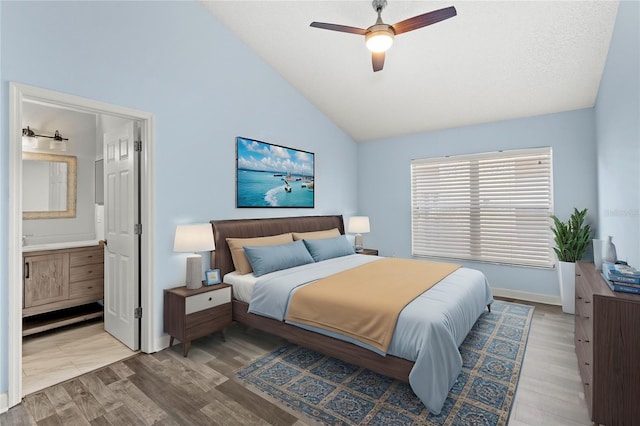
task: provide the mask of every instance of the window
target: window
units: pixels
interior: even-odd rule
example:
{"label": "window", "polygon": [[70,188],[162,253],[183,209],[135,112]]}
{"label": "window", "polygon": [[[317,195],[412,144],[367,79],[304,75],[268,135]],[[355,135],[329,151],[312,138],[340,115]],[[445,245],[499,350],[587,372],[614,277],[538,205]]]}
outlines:
{"label": "window", "polygon": [[413,255],[549,268],[553,266],[551,224],[550,217],[552,213],[552,157],[551,148],[541,148],[415,160],[411,162],[412,226],[412,249]]}

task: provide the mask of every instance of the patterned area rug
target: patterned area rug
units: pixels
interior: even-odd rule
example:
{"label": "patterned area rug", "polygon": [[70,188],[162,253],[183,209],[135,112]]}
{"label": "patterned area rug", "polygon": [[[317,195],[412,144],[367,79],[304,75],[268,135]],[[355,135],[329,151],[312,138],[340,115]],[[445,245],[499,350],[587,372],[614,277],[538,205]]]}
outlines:
{"label": "patterned area rug", "polygon": [[460,348],[463,360],[463,368],[448,396],[440,415],[431,415],[407,384],[294,345],[284,346],[237,372],[239,378],[286,405],[323,423],[335,425],[506,425],[520,373],[534,307],[501,301],[494,301],[491,314],[485,310]]}

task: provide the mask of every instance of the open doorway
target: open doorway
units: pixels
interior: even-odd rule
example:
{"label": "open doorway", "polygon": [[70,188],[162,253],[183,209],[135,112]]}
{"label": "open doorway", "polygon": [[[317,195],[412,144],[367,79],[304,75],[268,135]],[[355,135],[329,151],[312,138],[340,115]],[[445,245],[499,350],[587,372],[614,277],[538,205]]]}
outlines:
{"label": "open doorway", "polygon": [[[116,182],[118,173],[133,185],[123,195],[135,201],[135,208],[129,209],[133,202],[120,205],[118,201],[122,197],[106,200],[103,215],[105,229],[112,231],[112,235],[129,234],[128,245],[123,253],[122,244],[114,244],[112,251],[128,256],[125,262],[110,262],[114,257],[107,240],[105,260],[105,318],[110,311],[114,318],[129,318],[125,337],[120,336],[122,325],[112,332],[119,340],[127,340],[125,345],[148,352],[154,351],[151,334],[153,313],[153,272],[151,263],[153,258],[153,217],[151,210],[153,203],[153,143],[151,114],[47,90],[10,83],[10,206],[9,223],[9,378],[9,407],[18,404],[24,393],[22,389],[22,323],[24,304],[23,278],[28,270],[23,262],[23,216],[22,129],[26,126],[25,113],[32,106],[44,106],[61,111],[70,111],[94,117],[96,125],[96,134],[111,134],[112,150],[108,152],[106,143],[103,155],[127,164],[128,170],[118,169],[115,176],[104,181]],[[122,280],[112,278],[114,274],[126,279],[128,295],[117,294],[122,288],[113,288],[107,283]],[[100,158],[97,147],[91,162],[92,167]],[[48,248],[46,238],[41,235],[42,241],[31,241],[43,244],[43,248]],[[104,142],[96,135],[96,146]],[[137,266],[123,269],[122,263]],[[122,128],[131,129],[123,137]],[[100,242],[100,234],[95,232],[95,240]],[[97,220],[99,215],[97,207],[94,213]],[[127,208],[126,215],[121,214],[123,208]],[[127,300],[127,303],[113,303],[117,301]]]}

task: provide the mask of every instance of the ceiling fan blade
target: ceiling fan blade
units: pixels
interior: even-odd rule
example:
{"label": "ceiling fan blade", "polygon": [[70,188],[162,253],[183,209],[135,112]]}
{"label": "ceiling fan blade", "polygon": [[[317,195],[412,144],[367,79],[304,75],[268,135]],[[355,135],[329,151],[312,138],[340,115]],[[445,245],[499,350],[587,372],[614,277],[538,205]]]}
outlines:
{"label": "ceiling fan blade", "polygon": [[313,27],[330,30],[343,32],[361,35],[365,35],[367,30],[355,27],[327,23],[317,22],[312,22],[309,26]]}
{"label": "ceiling fan blade", "polygon": [[396,35],[418,29],[458,15],[454,6],[450,6],[450,7],[437,10],[410,18],[392,25],[392,27]]}
{"label": "ceiling fan blade", "polygon": [[382,70],[383,68],[385,57],[385,52],[372,52],[372,57],[373,71],[376,72]]}

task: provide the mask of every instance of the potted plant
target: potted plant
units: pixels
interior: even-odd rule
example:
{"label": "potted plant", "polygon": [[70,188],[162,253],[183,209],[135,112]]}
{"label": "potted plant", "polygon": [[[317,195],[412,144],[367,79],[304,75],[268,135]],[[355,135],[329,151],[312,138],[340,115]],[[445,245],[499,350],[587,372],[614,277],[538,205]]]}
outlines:
{"label": "potted plant", "polygon": [[583,223],[587,213],[587,208],[579,211],[574,207],[574,211],[567,223],[561,221],[554,215],[551,216],[555,225],[551,228],[554,234],[554,239],[556,246],[554,250],[559,261],[559,269],[560,290],[563,312],[573,314],[575,310],[575,262],[581,259],[591,239],[591,226]]}

